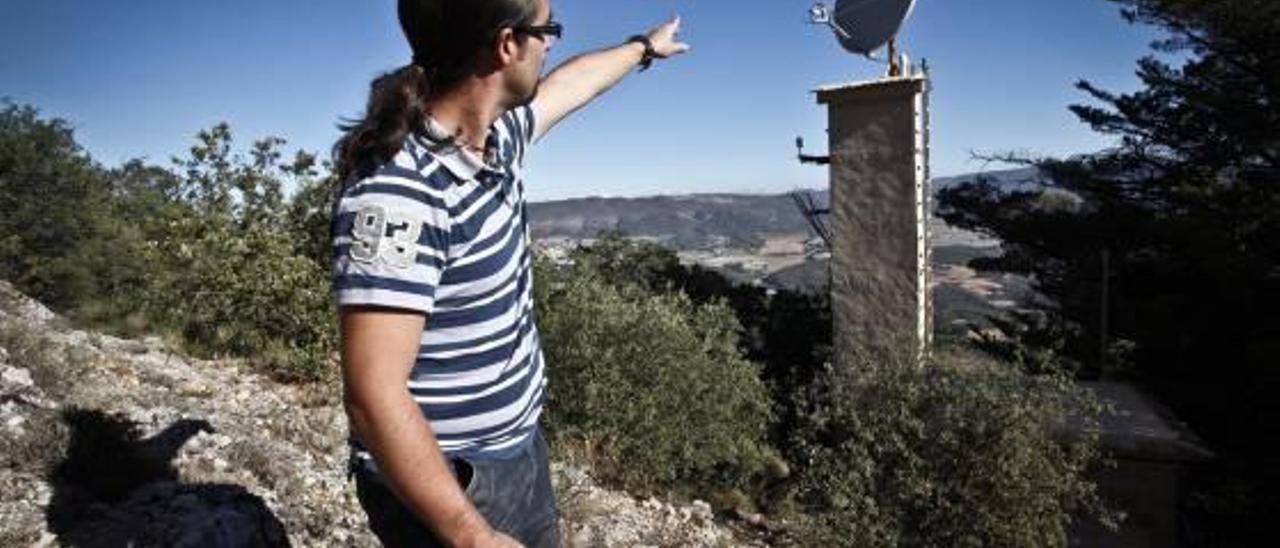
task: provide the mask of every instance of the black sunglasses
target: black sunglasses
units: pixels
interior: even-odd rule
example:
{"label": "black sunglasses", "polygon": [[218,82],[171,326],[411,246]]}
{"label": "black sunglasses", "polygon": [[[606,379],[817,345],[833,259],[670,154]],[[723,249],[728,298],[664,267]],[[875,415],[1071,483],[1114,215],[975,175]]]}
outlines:
{"label": "black sunglasses", "polygon": [[513,27],[513,31],[526,34],[536,35],[542,38],[549,36],[558,39],[562,37],[563,31],[563,24],[552,21],[542,25],[524,25]]}

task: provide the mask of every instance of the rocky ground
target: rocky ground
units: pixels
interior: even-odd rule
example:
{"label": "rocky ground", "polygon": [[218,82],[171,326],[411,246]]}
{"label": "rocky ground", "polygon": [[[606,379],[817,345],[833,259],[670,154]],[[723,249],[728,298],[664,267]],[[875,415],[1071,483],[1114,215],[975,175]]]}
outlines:
{"label": "rocky ground", "polygon": [[[125,339],[73,329],[61,318],[0,282],[0,493],[0,546],[375,546],[344,472],[346,421],[333,385],[281,385],[231,360],[203,361],[179,355],[162,338]],[[566,463],[552,464],[563,517],[561,526],[566,546],[753,546],[700,501],[685,505],[636,498],[600,487],[586,470]]]}

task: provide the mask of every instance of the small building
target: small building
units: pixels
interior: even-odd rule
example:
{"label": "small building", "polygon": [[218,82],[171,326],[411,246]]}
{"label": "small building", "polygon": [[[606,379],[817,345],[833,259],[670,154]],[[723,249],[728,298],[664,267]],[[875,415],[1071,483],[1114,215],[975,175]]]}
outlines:
{"label": "small building", "polygon": [[[1094,473],[1100,496],[1112,508],[1124,512],[1125,518],[1118,531],[1113,532],[1090,520],[1079,520],[1071,533],[1071,545],[1092,548],[1149,548],[1179,546],[1179,502],[1183,495],[1182,480],[1189,465],[1210,459],[1214,456],[1193,433],[1165,407],[1152,397],[1129,384],[1109,380],[1080,383],[1110,409],[1100,417],[1097,432],[1102,450],[1114,462],[1114,466]],[[1082,425],[1071,426],[1078,432]]]}

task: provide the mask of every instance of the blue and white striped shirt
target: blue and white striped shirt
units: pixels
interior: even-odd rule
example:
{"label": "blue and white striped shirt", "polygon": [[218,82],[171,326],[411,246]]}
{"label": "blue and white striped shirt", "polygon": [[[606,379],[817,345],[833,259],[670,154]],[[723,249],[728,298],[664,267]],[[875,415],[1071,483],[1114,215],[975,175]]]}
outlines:
{"label": "blue and white striped shirt", "polygon": [[[419,351],[407,383],[412,397],[426,416],[445,455],[496,459],[517,452],[531,437],[541,411],[546,382],[542,352],[533,313],[531,253],[521,167],[535,127],[531,108],[524,106],[507,112],[491,128],[489,138],[490,160],[487,164],[456,147],[444,147],[410,136],[394,159],[370,176],[345,186],[337,202],[332,229],[334,248],[334,288],[338,306],[369,305],[419,311],[428,315]],[[357,455],[369,458],[357,442]]]}

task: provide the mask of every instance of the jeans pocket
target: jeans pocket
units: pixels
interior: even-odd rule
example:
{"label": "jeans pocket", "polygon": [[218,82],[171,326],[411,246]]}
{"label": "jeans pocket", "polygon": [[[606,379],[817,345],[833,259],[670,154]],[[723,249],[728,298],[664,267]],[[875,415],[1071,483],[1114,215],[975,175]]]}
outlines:
{"label": "jeans pocket", "polygon": [[474,500],[476,494],[480,486],[483,476],[483,466],[473,461],[459,457],[449,458],[449,463],[453,469],[455,477],[459,485],[467,497]]}

